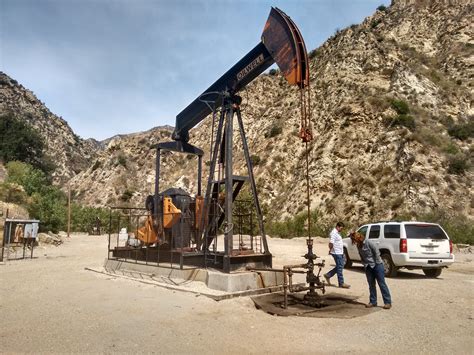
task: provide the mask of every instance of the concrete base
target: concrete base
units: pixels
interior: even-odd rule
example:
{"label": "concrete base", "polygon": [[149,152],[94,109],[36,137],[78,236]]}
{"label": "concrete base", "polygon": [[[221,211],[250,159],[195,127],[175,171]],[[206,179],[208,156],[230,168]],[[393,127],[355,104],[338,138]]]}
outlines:
{"label": "concrete base", "polygon": [[247,292],[247,294],[253,294],[265,292],[271,292],[282,288],[283,280],[283,273],[279,271],[253,271],[238,272],[230,274],[212,270],[199,268],[187,267],[183,269],[179,269],[163,266],[149,265],[106,259],[104,265],[105,271],[109,273],[126,275],[143,279],[144,276],[152,279],[157,276],[162,281],[164,277],[173,284],[178,285],[185,283],[189,285],[190,282],[203,283],[200,285],[205,285],[208,289],[230,293],[237,293],[247,291],[256,291],[255,293]]}

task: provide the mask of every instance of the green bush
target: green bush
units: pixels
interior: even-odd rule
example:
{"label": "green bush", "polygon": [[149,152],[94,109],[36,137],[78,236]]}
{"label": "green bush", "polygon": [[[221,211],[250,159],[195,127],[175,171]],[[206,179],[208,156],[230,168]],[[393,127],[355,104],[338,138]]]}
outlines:
{"label": "green bush", "polygon": [[[266,225],[267,231],[270,235],[282,238],[307,237],[308,235],[308,224],[307,211],[304,211],[291,218],[288,218],[283,221],[269,221]],[[329,234],[330,227],[320,220],[320,212],[314,209],[311,213],[311,236],[313,237],[318,236],[325,237]]]}
{"label": "green bush", "polygon": [[267,138],[272,138],[282,133],[282,128],[280,125],[276,124],[275,124],[273,125],[272,125],[268,133],[265,133],[264,137]]}
{"label": "green bush", "polygon": [[319,49],[315,49],[311,51],[308,54],[309,59],[313,59],[315,58],[319,55],[321,51]]}
{"label": "green bush", "polygon": [[28,196],[25,191],[23,187],[15,183],[2,182],[4,183],[0,183],[0,200],[5,202],[12,203],[20,205],[25,205],[28,201]]}
{"label": "green bush", "polygon": [[466,140],[469,138],[473,138],[474,136],[474,120],[470,120],[469,122],[463,124],[459,124],[451,126],[448,130],[448,134],[451,136],[456,138],[460,140]]}
{"label": "green bush", "polygon": [[42,138],[38,132],[33,128],[17,118],[11,112],[0,116],[0,157],[4,162],[17,161],[21,161],[29,164],[43,171],[47,174],[54,170],[54,165],[45,153],[45,145]]}
{"label": "green bush", "polygon": [[120,154],[117,159],[117,164],[120,165],[121,165],[126,168],[127,166],[127,161],[125,156],[121,154]]}
{"label": "green bush", "polygon": [[261,158],[257,155],[251,155],[250,158],[252,165],[253,166],[258,166],[261,162]]}
{"label": "green bush", "polygon": [[448,145],[443,146],[443,151],[446,153],[454,155],[460,152],[458,146],[450,142],[450,143],[446,144]]}
{"label": "green bush", "polygon": [[[42,171],[28,164],[16,161],[6,163],[7,175],[6,181],[0,184],[0,200],[7,202],[15,203],[26,207],[31,218],[40,220],[39,230],[45,232],[49,231],[56,232],[67,229],[67,198],[64,192],[57,187],[51,185],[50,181]],[[81,206],[73,203],[71,207],[71,227],[73,231],[80,231],[84,232],[89,231],[92,223],[99,217],[102,222],[104,232],[108,231],[109,217],[110,212],[108,209],[88,207]],[[125,193],[129,194],[133,194],[133,192],[127,190]]]}
{"label": "green bush", "polygon": [[97,160],[94,164],[92,168],[92,171],[94,171],[101,167],[102,164],[101,164],[99,160]]}
{"label": "green bush", "polygon": [[270,69],[269,74],[270,76],[274,76],[278,74],[276,73],[278,73],[276,69]]}
{"label": "green bush", "polygon": [[118,219],[117,217],[119,212],[116,211],[111,213],[110,209],[102,208],[97,208],[88,206],[84,206],[74,203],[73,203],[71,207],[71,230],[78,232],[91,232],[93,227],[97,226],[97,218],[99,221],[99,225],[101,229],[101,233],[106,233],[110,231],[109,229],[112,229],[112,231],[117,230],[117,226],[113,225],[109,227],[110,221],[110,217],[112,214],[112,222],[116,222]]}
{"label": "green bush", "polygon": [[405,101],[401,100],[392,99],[390,103],[391,103],[392,108],[400,115],[406,115],[410,112],[408,104]]}
{"label": "green bush", "polygon": [[123,202],[128,202],[131,198],[132,197],[134,192],[128,189],[126,189],[121,196],[120,199]]}
{"label": "green bush", "polygon": [[7,175],[6,182],[18,184],[22,186],[27,194],[31,195],[36,192],[40,192],[44,187],[50,184],[50,182],[43,171],[36,169],[29,164],[17,161],[11,161],[6,164]]}
{"label": "green bush", "polygon": [[448,173],[457,175],[461,175],[470,168],[468,159],[464,154],[460,153],[455,155],[450,155],[448,159]]}
{"label": "green bush", "polygon": [[60,230],[65,230],[67,226],[67,199],[65,194],[59,189],[53,186],[47,186],[42,189],[41,193],[35,192],[32,196],[32,200],[28,207],[28,211],[31,218],[39,219],[41,223],[39,227],[40,231],[48,231],[57,232]]}
{"label": "green bush", "polygon": [[385,5],[381,5],[377,7],[377,10],[383,12],[384,12],[388,9],[387,8]]}
{"label": "green bush", "polygon": [[408,128],[413,131],[416,127],[415,119],[410,115],[404,114],[400,114],[398,115],[392,119],[392,125],[397,126],[403,126]]}

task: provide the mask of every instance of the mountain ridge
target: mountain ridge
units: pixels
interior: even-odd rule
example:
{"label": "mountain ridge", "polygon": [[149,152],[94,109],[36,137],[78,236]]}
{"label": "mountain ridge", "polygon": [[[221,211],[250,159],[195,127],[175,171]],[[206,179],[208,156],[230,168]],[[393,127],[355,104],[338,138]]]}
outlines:
{"label": "mountain ridge", "polygon": [[[462,1],[431,2],[394,1],[392,6],[377,11],[361,23],[337,32],[318,48],[310,52],[312,111],[312,122],[315,139],[310,145],[311,208],[318,210],[327,221],[339,219],[359,223],[370,220],[385,220],[441,209],[447,213],[473,218],[474,201],[472,191],[472,137],[462,140],[450,135],[452,128],[472,123],[472,80],[473,35],[471,26],[473,5]],[[276,71],[275,75],[263,74],[247,87],[244,93],[243,118],[260,197],[268,219],[280,220],[303,211],[305,206],[304,149],[297,135],[299,127],[298,92]],[[165,126],[125,135],[117,135],[100,142],[100,149],[92,147],[88,154],[84,167],[67,175],[74,192],[74,198],[94,206],[119,205],[143,206],[146,195],[154,191],[155,152],[152,147],[159,142],[170,140],[172,126]],[[162,189],[173,186],[196,192],[196,163],[189,157],[169,154],[162,159]],[[203,149],[208,156],[212,120],[208,118],[191,130],[191,143]],[[234,160],[236,174],[246,174],[241,148],[237,148]],[[452,168],[457,158],[464,166],[454,174]],[[207,177],[207,165],[202,176]]]}

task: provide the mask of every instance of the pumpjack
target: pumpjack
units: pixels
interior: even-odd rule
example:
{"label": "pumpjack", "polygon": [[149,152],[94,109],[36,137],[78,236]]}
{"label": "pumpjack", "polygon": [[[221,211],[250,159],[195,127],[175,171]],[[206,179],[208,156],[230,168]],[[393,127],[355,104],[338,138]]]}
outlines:
{"label": "pumpjack", "polygon": [[[260,42],[238,62],[177,115],[172,141],[156,144],[156,166],[155,193],[147,197],[146,206],[148,213],[145,225],[137,230],[136,235],[143,247],[148,248],[147,253],[154,252],[165,262],[165,251],[180,258],[181,264],[216,267],[227,273],[251,266],[258,268],[272,268],[272,259],[265,233],[263,219],[240,107],[242,98],[237,94],[275,62],[290,85],[296,85],[300,90],[301,127],[299,136],[306,145],[312,138],[310,122],[309,65],[305,43],[299,30],[291,18],[278,8],[272,8],[264,27]],[[164,151],[198,156],[197,191],[194,197],[180,189],[170,189],[160,192],[160,163]],[[249,243],[235,242],[234,237],[237,231],[233,213],[237,197],[245,183],[249,184],[259,235],[251,239]],[[209,163],[209,173],[205,194],[202,194],[202,166],[203,150],[189,143],[190,130],[210,115],[213,119]],[[233,171],[234,129],[234,119],[236,118],[247,169],[248,176],[236,176]],[[218,251],[216,240],[220,229],[224,235],[224,250]]]}

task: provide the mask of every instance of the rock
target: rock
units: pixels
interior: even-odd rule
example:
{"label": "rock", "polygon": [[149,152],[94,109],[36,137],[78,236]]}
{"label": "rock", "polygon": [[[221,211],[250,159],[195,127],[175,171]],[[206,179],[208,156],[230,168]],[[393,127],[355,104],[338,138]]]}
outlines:
{"label": "rock", "polygon": [[473,253],[473,248],[471,245],[467,244],[455,244],[454,249],[460,253],[464,253],[468,254]]}
{"label": "rock", "polygon": [[48,234],[44,233],[38,233],[38,240],[40,243],[49,244],[57,246],[63,243],[63,240],[58,236],[50,232]]}

